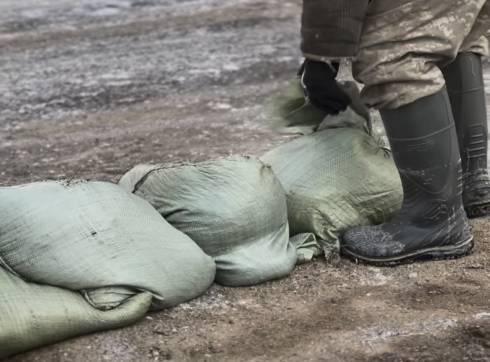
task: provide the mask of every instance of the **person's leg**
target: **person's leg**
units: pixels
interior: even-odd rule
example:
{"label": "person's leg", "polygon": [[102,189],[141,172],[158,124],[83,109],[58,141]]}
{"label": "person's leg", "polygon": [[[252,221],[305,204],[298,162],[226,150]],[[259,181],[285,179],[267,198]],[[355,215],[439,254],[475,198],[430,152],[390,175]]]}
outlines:
{"label": "person's leg", "polygon": [[465,209],[469,217],[490,216],[490,179],[487,168],[488,142],[487,110],[481,56],[471,52],[459,53],[455,60],[447,66],[443,70],[455,120],[463,169],[463,200]]}
{"label": "person's leg", "polygon": [[462,202],[462,176],[458,142],[452,113],[443,75],[437,65],[454,59],[461,45],[470,32],[486,0],[469,0],[465,2],[454,0],[441,1],[437,0],[374,0],[371,4],[361,40],[360,53],[353,65],[354,76],[365,85],[362,94],[367,104],[380,110],[403,186],[404,200],[399,214],[389,222],[378,226],[354,228],[343,235],[342,254],[358,259],[379,264],[391,264],[401,262],[407,259],[455,257],[464,255],[470,251],[473,245],[473,239]]}
{"label": "person's leg", "polygon": [[469,217],[490,216],[490,179],[487,168],[488,146],[488,139],[487,112],[482,63],[482,57],[489,56],[489,42],[487,36],[490,29],[490,1],[486,1],[471,31],[464,41],[455,60],[442,68],[450,98],[458,135],[463,171],[463,200],[465,209]]}
{"label": "person's leg", "polygon": [[447,91],[443,89],[435,94],[392,110],[380,110],[391,146],[395,162],[400,173],[404,195],[402,208],[394,219],[387,223],[378,226],[356,228],[349,231],[343,237],[343,253],[349,256],[370,262],[384,264],[394,264],[410,258],[433,257],[438,258],[464,256],[473,246],[473,240],[463,207],[461,195],[461,168],[457,138]]}
{"label": "person's leg", "polygon": [[410,103],[427,96],[434,94],[444,87],[445,81],[439,68],[439,64],[448,64],[454,59],[470,37],[478,39],[473,29],[477,25],[484,28],[479,16],[483,9],[489,7],[484,0],[371,0],[362,33],[359,53],[353,63],[353,76],[365,86],[362,92],[363,101],[369,106],[379,109],[393,109]]}

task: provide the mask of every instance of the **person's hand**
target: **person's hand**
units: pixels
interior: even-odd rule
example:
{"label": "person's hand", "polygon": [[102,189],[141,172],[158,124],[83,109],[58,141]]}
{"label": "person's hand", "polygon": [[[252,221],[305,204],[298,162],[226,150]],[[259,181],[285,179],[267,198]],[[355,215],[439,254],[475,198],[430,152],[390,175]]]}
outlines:
{"label": "person's hand", "polygon": [[336,80],[339,64],[335,63],[330,64],[323,62],[306,59],[300,69],[298,74],[301,78],[301,82],[304,90],[306,99],[315,106],[329,114],[336,114],[346,109],[352,101],[339,85]]}

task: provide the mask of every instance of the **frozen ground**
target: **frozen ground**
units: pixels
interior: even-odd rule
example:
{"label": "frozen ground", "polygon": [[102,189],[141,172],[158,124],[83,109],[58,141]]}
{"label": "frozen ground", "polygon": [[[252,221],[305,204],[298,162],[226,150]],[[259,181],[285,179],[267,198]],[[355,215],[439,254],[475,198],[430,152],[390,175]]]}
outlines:
{"label": "frozen ground", "polygon": [[[281,88],[294,73],[298,64],[299,0],[19,0],[0,0],[0,183],[6,185],[63,177],[115,180],[133,165],[144,162],[193,161],[240,153],[259,154],[284,140],[261,126],[262,99]],[[490,360],[490,233],[488,221],[474,221],[477,246],[472,256],[459,260],[408,265],[392,269],[368,267],[345,261],[330,267],[321,261],[299,267],[290,278],[252,288],[234,289],[215,286],[203,297],[177,308],[148,316],[144,321],[130,328],[79,338],[15,357],[11,361],[117,361],[192,360],[317,361],[346,360],[351,361]]]}

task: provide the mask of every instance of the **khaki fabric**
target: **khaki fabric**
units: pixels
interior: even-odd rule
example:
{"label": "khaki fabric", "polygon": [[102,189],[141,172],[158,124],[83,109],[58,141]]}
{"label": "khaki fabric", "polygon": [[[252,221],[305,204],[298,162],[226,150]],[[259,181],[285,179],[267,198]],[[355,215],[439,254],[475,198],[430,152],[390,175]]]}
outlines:
{"label": "khaki fabric", "polygon": [[362,91],[363,101],[368,105],[379,109],[386,108],[396,108],[437,92],[444,86],[444,79],[439,67],[452,61],[460,51],[470,51],[484,56],[488,55],[488,35],[490,24],[490,3],[486,0],[373,0],[369,7],[361,38],[360,50],[353,64],[353,76],[366,87]]}

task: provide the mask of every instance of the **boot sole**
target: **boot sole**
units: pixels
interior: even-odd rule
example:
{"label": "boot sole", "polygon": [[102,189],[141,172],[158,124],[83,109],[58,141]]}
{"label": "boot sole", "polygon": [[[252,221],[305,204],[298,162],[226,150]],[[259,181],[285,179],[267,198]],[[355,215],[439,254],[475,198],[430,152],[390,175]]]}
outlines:
{"label": "boot sole", "polygon": [[474,248],[474,240],[472,236],[468,239],[455,245],[435,247],[418,250],[413,252],[397,256],[398,257],[382,258],[371,258],[360,255],[345,249],[342,250],[342,254],[356,261],[361,261],[370,264],[381,266],[392,266],[424,260],[436,260],[453,259],[465,256]]}
{"label": "boot sole", "polygon": [[478,204],[465,207],[465,210],[469,219],[478,218],[490,216],[490,202],[479,204]]}

